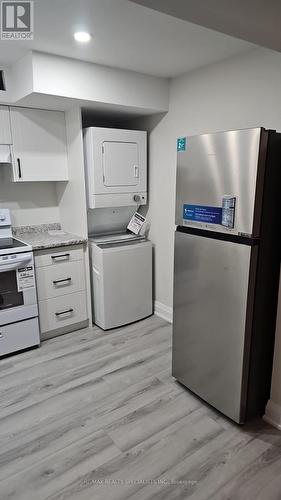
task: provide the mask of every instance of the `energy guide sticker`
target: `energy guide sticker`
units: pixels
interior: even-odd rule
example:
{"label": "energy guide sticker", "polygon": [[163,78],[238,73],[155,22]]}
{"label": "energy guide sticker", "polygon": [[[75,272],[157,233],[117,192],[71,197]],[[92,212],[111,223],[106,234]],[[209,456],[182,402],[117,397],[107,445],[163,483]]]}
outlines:
{"label": "energy guide sticker", "polygon": [[23,291],[24,289],[31,288],[35,286],[34,271],[34,267],[32,266],[25,266],[27,267],[18,268],[17,273],[17,283],[18,291]]}

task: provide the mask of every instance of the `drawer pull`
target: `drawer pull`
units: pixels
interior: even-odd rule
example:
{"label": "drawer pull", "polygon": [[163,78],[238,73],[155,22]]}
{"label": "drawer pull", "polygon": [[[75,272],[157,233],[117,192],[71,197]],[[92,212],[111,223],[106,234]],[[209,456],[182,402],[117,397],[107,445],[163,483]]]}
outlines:
{"label": "drawer pull", "polygon": [[18,170],[18,177],[21,178],[22,178],[21,164],[20,159],[21,158],[17,158]]}
{"label": "drawer pull", "polygon": [[53,284],[55,285],[60,284],[65,282],[69,282],[67,283],[71,282],[72,278],[70,277],[68,278],[57,280],[53,280]]}
{"label": "drawer pull", "polygon": [[57,255],[53,255],[50,257],[54,260],[59,259],[69,259],[70,255],[69,253],[64,253],[66,254]]}
{"label": "drawer pull", "polygon": [[65,314],[72,313],[74,311],[73,308],[71,308],[69,309],[64,311],[58,312],[55,313],[56,316],[64,315]]}

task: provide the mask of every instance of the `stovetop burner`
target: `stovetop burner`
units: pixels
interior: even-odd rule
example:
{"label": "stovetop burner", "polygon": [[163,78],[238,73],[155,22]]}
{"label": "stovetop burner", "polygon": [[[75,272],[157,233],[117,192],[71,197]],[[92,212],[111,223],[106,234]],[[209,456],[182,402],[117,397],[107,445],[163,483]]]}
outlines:
{"label": "stovetop burner", "polygon": [[9,249],[16,249],[22,247],[27,247],[28,245],[14,238],[0,238],[0,250]]}

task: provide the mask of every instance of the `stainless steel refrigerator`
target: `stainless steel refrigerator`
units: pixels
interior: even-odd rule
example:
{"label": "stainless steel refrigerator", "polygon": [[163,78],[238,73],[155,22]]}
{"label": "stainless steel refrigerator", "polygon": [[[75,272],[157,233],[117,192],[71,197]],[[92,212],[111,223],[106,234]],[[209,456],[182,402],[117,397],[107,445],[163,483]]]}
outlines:
{"label": "stainless steel refrigerator", "polygon": [[172,372],[174,377],[202,399],[238,423],[242,423],[251,417],[263,413],[269,396],[271,377],[280,264],[280,230],[281,208],[280,204],[281,134],[261,128],[255,128],[178,138],[176,198],[176,215],[174,285],[173,352]]}

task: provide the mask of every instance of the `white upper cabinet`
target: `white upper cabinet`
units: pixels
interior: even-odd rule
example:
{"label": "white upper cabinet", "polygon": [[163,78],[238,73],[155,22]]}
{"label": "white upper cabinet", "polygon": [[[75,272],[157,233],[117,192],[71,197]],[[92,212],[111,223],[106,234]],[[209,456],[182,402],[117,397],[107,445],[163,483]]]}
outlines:
{"label": "white upper cabinet", "polygon": [[23,108],[11,107],[10,112],[14,157],[13,161],[14,181],[18,182],[29,181],[61,181],[68,180],[67,154],[65,117],[63,112]]}
{"label": "white upper cabinet", "polygon": [[11,132],[10,119],[9,108],[6,106],[0,106],[0,145],[8,145],[12,144],[12,137]]}

